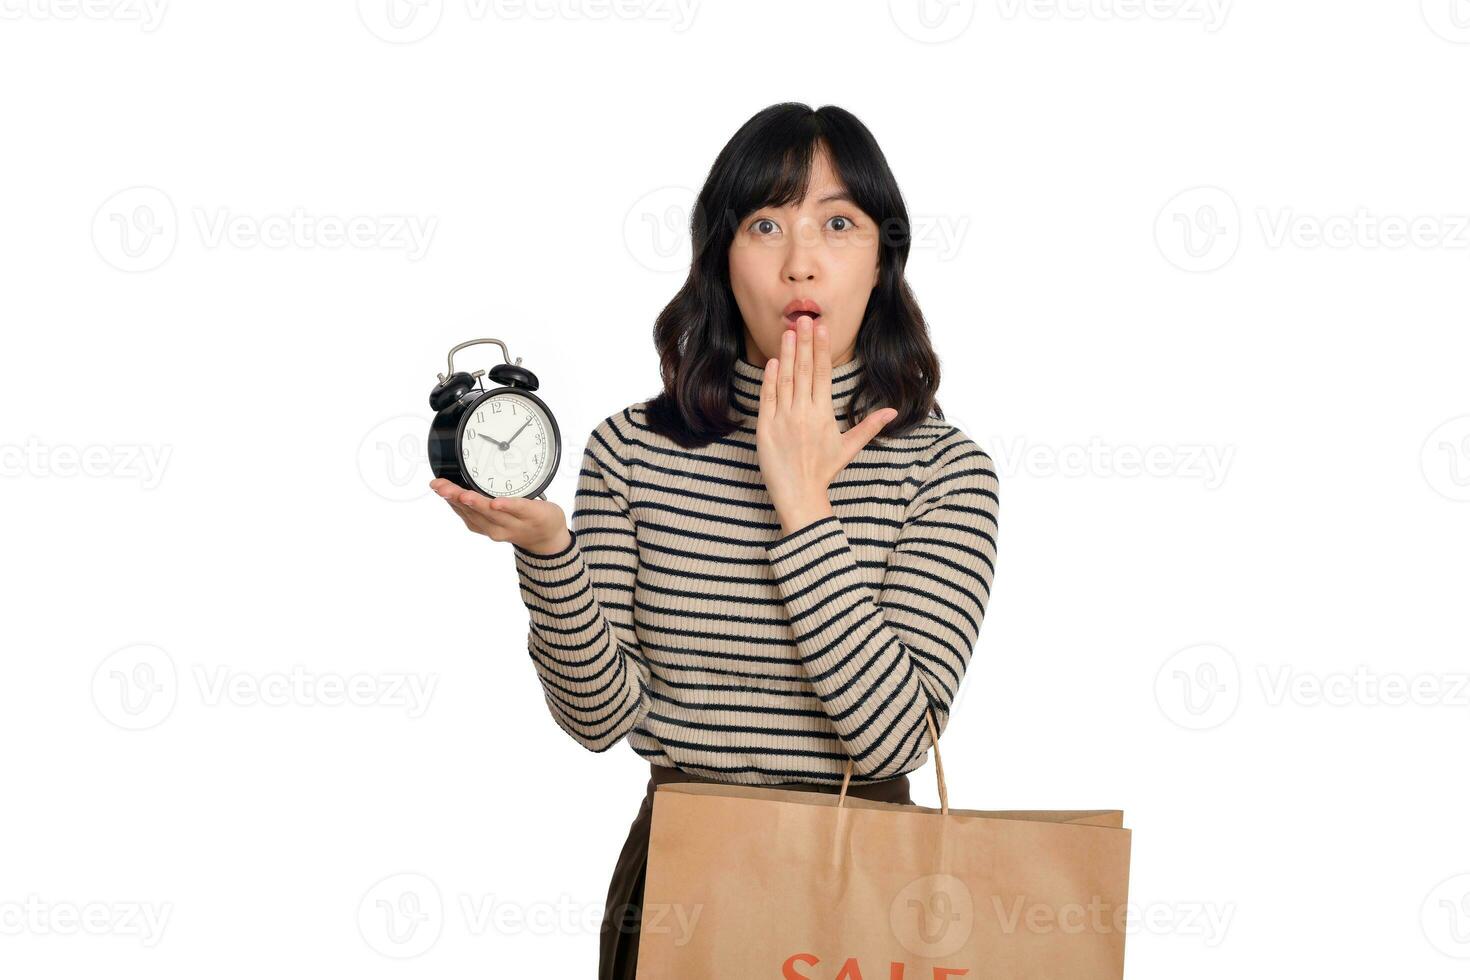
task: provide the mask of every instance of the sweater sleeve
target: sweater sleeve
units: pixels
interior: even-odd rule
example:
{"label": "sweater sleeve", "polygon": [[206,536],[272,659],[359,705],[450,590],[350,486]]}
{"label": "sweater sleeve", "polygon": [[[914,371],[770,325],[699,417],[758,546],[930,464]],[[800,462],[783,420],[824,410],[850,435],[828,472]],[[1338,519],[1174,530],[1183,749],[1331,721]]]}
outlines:
{"label": "sweater sleeve", "polygon": [[568,546],[546,556],[513,545],[522,598],[529,614],[528,649],[552,717],[565,732],[591,752],[604,752],[640,724],[649,707],[647,666],[639,649],[632,622],[633,595],[638,563],[635,528],[628,502],[626,444],[613,415],[593,428],[582,457]]}
{"label": "sweater sleeve", "polygon": [[998,507],[998,480],[991,457],[956,429],[952,429],[910,504],[876,596],[861,574],[844,525],[834,515],[819,519],[767,544],[768,561],[793,629],[798,658],[853,762],[854,774],[882,780],[910,770],[932,747],[924,712],[932,707],[937,731],[942,732],[978,635],[994,574]]}

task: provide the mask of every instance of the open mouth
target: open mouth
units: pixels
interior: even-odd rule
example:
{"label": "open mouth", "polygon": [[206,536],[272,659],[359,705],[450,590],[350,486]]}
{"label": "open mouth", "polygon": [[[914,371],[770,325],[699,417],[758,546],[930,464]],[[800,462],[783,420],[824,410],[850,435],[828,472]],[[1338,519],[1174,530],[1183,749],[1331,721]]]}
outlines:
{"label": "open mouth", "polygon": [[814,322],[821,317],[822,311],[820,305],[811,299],[802,298],[790,302],[783,311],[783,315],[788,324],[795,326],[801,316],[806,315],[811,317]]}

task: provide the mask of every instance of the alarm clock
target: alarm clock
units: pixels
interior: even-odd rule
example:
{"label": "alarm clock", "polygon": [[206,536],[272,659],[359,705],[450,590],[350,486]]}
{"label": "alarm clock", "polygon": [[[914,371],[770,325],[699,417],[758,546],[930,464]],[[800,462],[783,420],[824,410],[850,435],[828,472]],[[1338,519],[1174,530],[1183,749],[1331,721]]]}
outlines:
{"label": "alarm clock", "polygon": [[[428,400],[435,413],[428,437],[428,455],[434,476],[447,479],[465,489],[496,497],[545,497],[544,493],[560,463],[561,441],[555,416],[542,400],[532,393],[540,386],[535,374],[520,365],[520,357],[512,364],[505,343],[492,337],[458,343],[448,351],[448,374],[440,374]],[[454,356],[460,349],[479,344],[499,344],[505,362],[489,368],[488,377],[500,386],[485,387],[482,369],[470,373],[454,370]]]}

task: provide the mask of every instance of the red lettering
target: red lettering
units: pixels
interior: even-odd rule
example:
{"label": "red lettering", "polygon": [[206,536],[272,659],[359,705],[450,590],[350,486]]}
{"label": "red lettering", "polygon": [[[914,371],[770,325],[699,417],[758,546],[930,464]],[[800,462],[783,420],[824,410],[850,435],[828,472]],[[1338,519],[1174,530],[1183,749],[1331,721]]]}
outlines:
{"label": "red lettering", "polygon": [[[796,953],[787,958],[782,965],[782,980],[818,980],[818,978],[797,972],[796,967],[798,963],[808,966],[818,965],[821,961],[814,953]],[[860,964],[856,957],[848,957],[833,980],[864,980]],[[948,980],[948,978],[969,976],[970,968],[946,967],[935,966],[932,970],[932,980]],[[897,961],[890,961],[889,980],[906,980],[906,963]]]}
{"label": "red lettering", "polygon": [[809,953],[796,953],[789,957],[782,965],[782,980],[813,980],[804,974],[795,973],[795,965],[798,961],[810,967],[820,962],[819,958]]}

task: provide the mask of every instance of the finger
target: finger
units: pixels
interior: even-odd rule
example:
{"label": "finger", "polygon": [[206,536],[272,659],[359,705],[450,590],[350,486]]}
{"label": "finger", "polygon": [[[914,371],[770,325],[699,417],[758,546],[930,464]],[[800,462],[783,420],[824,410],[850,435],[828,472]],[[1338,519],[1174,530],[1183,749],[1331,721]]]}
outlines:
{"label": "finger", "polygon": [[489,524],[457,501],[445,498],[450,507],[460,518],[468,529],[476,533],[488,534],[491,528]]}
{"label": "finger", "polygon": [[[485,520],[490,520],[497,516],[502,516],[501,524],[505,527],[504,518],[496,503],[501,498],[488,498],[472,491],[468,491],[449,480],[444,480],[435,490],[439,495],[466,516],[478,515],[483,513],[489,515]],[[485,504],[483,511],[477,509],[470,504],[477,499]]]}
{"label": "finger", "polygon": [[758,430],[762,423],[773,417],[778,405],[778,377],[779,361],[774,358],[769,358],[766,363],[763,373],[757,419]]}
{"label": "finger", "polygon": [[794,382],[793,371],[794,367],[796,332],[789,329],[783,332],[777,384],[777,404],[782,409],[790,409]]}
{"label": "finger", "polygon": [[499,497],[490,499],[488,506],[492,508],[497,515],[508,519],[524,521],[532,518],[536,509],[541,503],[522,497]]}
{"label": "finger", "polygon": [[897,409],[883,408],[870,413],[861,422],[842,434],[843,443],[847,453],[847,462],[851,461],[884,427],[898,415]]}
{"label": "finger", "polygon": [[793,398],[798,404],[808,405],[812,404],[813,386],[813,326],[814,322],[810,316],[802,315],[798,320],[798,333],[794,379]]}
{"label": "finger", "polygon": [[831,414],[832,409],[831,396],[831,376],[830,339],[825,325],[819,319],[814,326],[812,345],[813,353],[812,398],[814,403]]}
{"label": "finger", "polygon": [[519,520],[506,510],[501,502],[504,498],[490,498],[472,491],[462,491],[457,499],[460,506],[493,526],[504,529],[511,529]]}

